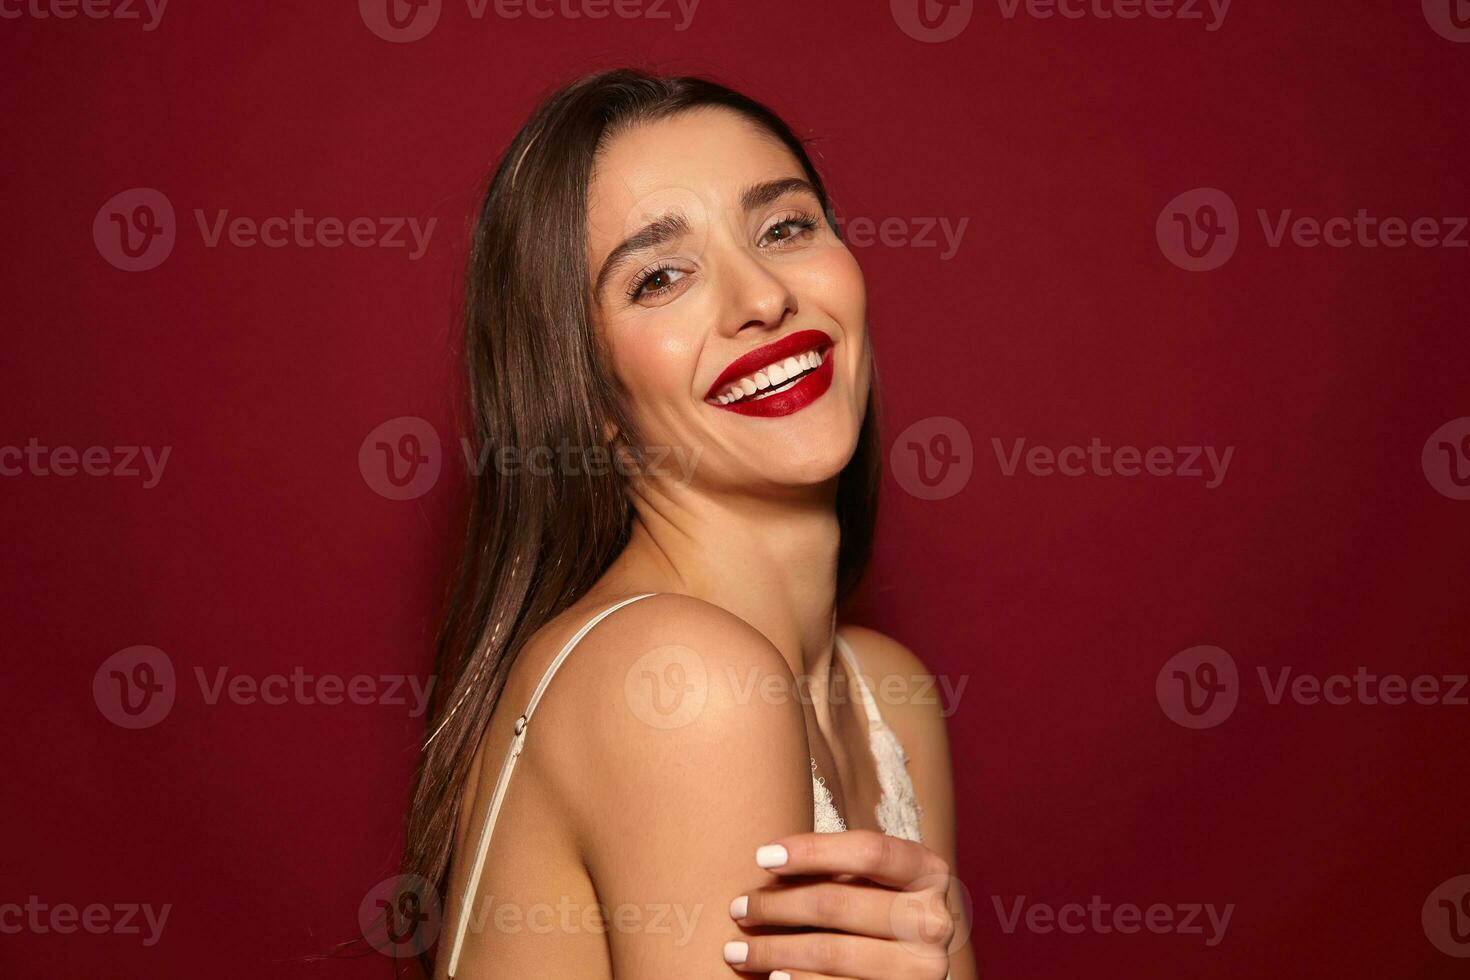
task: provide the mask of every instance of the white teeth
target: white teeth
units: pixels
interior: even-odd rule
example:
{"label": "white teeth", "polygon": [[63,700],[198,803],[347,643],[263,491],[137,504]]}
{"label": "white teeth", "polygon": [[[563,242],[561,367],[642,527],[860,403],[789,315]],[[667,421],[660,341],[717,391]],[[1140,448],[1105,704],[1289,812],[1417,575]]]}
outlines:
{"label": "white teeth", "polygon": [[794,357],[788,357],[781,361],[775,362],[747,377],[740,379],[711,400],[721,405],[726,405],[768,390],[778,388],[794,380],[805,372],[815,369],[823,363],[824,358],[817,351],[809,351]]}

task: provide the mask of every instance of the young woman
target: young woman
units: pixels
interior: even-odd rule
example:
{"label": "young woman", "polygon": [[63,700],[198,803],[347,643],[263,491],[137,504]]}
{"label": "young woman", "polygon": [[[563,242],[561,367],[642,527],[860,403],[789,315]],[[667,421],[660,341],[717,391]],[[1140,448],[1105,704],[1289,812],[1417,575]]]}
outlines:
{"label": "young woman", "polygon": [[870,552],[880,459],[863,275],[830,221],[827,193],[799,138],[762,105],[707,80],[616,70],[584,77],[554,94],[533,114],[499,163],[477,222],[470,259],[465,334],[473,428],[485,464],[474,482],[467,540],[439,651],[441,693],[415,787],[404,866],[444,894],[435,977],[674,978],[770,977],[971,980],[976,974],[954,868],[956,837],[950,757],[938,704],[902,693],[928,690],[923,664],[893,639],[837,621],[837,605],[856,585]]}

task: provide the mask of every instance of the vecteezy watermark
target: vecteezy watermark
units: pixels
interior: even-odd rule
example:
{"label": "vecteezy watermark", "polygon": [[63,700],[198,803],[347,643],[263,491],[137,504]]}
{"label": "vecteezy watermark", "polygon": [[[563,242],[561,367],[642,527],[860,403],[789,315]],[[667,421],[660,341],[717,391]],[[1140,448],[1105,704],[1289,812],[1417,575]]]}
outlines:
{"label": "vecteezy watermark", "polygon": [[[220,666],[211,671],[195,666],[193,673],[203,704],[214,707],[223,701],[238,706],[267,705],[336,706],[344,704],[408,707],[410,717],[421,717],[427,709],[436,678],[397,674],[343,676],[329,673],[311,673],[298,665],[288,673],[244,674]],[[159,648],[142,645],[123,649],[105,659],[93,676],[93,698],[103,716],[121,728],[140,729],[155,726],[167,717],[175,705],[180,689],[172,660]]]}
{"label": "vecteezy watermark", "polygon": [[169,0],[0,0],[0,19],[15,20],[25,18],[37,20],[71,20],[80,16],[94,20],[138,21],[146,33],[158,28]]}
{"label": "vecteezy watermark", "polygon": [[1240,231],[1238,212],[1232,199],[1223,191],[1210,187],[1201,187],[1180,194],[1163,207],[1156,221],[1156,240],[1165,257],[1176,266],[1191,271],[1209,271],[1220,267],[1232,257],[1239,243]]}
{"label": "vecteezy watermark", "polygon": [[461,446],[469,471],[479,476],[489,464],[501,475],[510,476],[522,473],[538,476],[562,475],[571,477],[604,476],[614,471],[624,476],[675,477],[679,486],[686,486],[692,479],[704,447],[660,446],[641,447],[641,458],[622,446],[615,452],[605,445],[578,446],[563,438],[556,446],[546,445],[527,447],[504,446],[493,448],[487,444],[476,451],[469,440],[461,437]]}
{"label": "vecteezy watermark", "polygon": [[1455,958],[1470,958],[1470,873],[1450,878],[1434,888],[1426,898],[1421,911],[1421,923],[1427,938],[1442,953]]}
{"label": "vecteezy watermark", "polygon": [[1455,43],[1470,43],[1470,3],[1465,0],[1422,0],[1422,7],[1425,18],[1431,28],[1442,37]]}
{"label": "vecteezy watermark", "polygon": [[973,474],[974,460],[973,443],[968,429],[958,420],[943,415],[918,420],[905,428],[894,440],[889,451],[890,471],[900,486],[911,495],[922,500],[938,500],[954,496],[964,489]]}
{"label": "vecteezy watermark", "polygon": [[[603,477],[614,471],[625,477],[668,478],[685,487],[693,478],[703,447],[645,446],[637,454],[625,447],[579,446],[564,438],[558,444],[524,447],[483,444],[477,449],[467,437],[459,437],[460,448],[468,473],[479,477],[489,469],[502,476],[564,477]],[[439,480],[444,455],[439,435],[433,424],[418,416],[399,416],[374,427],[359,446],[358,463],[363,480],[375,493],[392,500],[412,500],[429,492]]]}
{"label": "vecteezy watermark", "polygon": [[[995,0],[998,13],[1004,21],[1014,21],[1021,17],[1039,21],[1062,20],[1132,21],[1141,19],[1201,24],[1206,32],[1213,33],[1223,27],[1232,0]],[[975,0],[890,0],[890,12],[895,22],[904,33],[916,40],[927,43],[938,43],[953,39],[965,30],[974,15]]]}
{"label": "vecteezy watermark", "polygon": [[390,500],[409,500],[424,496],[438,481],[442,463],[442,448],[437,429],[425,419],[415,416],[401,416],[383,422],[368,433],[359,447],[359,470],[365,482],[373,491]]}
{"label": "vecteezy watermark", "polygon": [[1013,20],[1022,14],[1036,20],[1064,19],[1069,20],[1172,20],[1186,23],[1199,22],[1206,32],[1216,32],[1223,26],[1232,0],[995,0],[1005,20]]}
{"label": "vecteezy watermark", "polygon": [[1216,646],[1202,645],[1183,650],[1169,659],[1156,676],[1155,694],[1159,704],[1166,716],[1182,727],[1193,729],[1213,728],[1227,720],[1234,711],[1240,697],[1240,684],[1236,664],[1228,652]]}
{"label": "vecteezy watermark", "polygon": [[[673,23],[675,32],[688,30],[701,0],[465,0],[466,12],[471,19],[478,21],[489,15],[508,21],[523,19],[603,20],[610,17],[627,20],[668,21]],[[359,12],[364,23],[378,38],[395,43],[410,43],[425,37],[439,24],[446,0],[359,0]]]}
{"label": "vecteezy watermark", "polygon": [[672,937],[672,944],[677,947],[688,946],[703,909],[703,904],[659,903],[621,903],[611,906],[601,903],[576,902],[564,894],[554,902],[516,902],[498,901],[492,894],[476,898],[468,920],[467,931],[479,934],[491,928],[495,933],[541,935],[606,934],[611,932]]}
{"label": "vecteezy watermark", "polygon": [[1470,500],[1470,415],[1452,420],[1439,427],[1426,441],[1421,452],[1421,464],[1427,480],[1434,489],[1445,497],[1455,500]]}
{"label": "vecteezy watermark", "polygon": [[864,702],[870,697],[875,705],[923,705],[936,707],[941,717],[947,718],[956,712],[970,679],[966,673],[956,680],[944,674],[887,674],[880,678],[862,678],[860,687],[844,669],[819,685],[813,675],[768,671],[753,666],[743,670],[727,664],[722,672],[711,673],[700,653],[683,645],[666,645],[647,651],[625,671],[624,688],[625,701],[637,719],[659,730],[679,729],[697,720],[708,700],[712,682],[721,681],[732,702],[743,705],[759,701],[766,704],[816,703],[820,686],[822,701],[833,706]]}
{"label": "vecteezy watermark", "polygon": [[1087,446],[1069,445],[1055,449],[1040,444],[1027,448],[1025,438],[1015,438],[1008,450],[1000,438],[991,437],[992,447],[1001,472],[1008,477],[1015,476],[1023,464],[1028,474],[1041,477],[1059,474],[1068,477],[1099,476],[1135,477],[1142,475],[1162,477],[1202,478],[1206,489],[1217,489],[1223,482],[1235,450],[1235,446],[1227,446],[1222,451],[1213,446],[1194,445],[1173,447],[1157,445],[1145,448],[1129,445],[1114,447],[1104,444],[1099,437],[1093,437]]}
{"label": "vecteezy watermark", "polygon": [[[890,928],[902,947],[912,955],[929,956],[948,950],[950,954],[967,946],[976,920],[971,893],[961,878],[952,874],[922,876],[906,884],[902,892],[895,892],[890,907]],[[956,929],[945,944],[939,927],[947,918]]]}
{"label": "vecteezy watermark", "polygon": [[991,899],[999,923],[1004,933],[1013,934],[1020,928],[1037,935],[1058,932],[1066,934],[1129,935],[1145,932],[1155,935],[1201,936],[1208,947],[1218,946],[1223,940],[1236,907],[1233,902],[1218,908],[1214,903],[1155,903],[1144,906],[1138,904],[1105,902],[1100,895],[1093,895],[1087,903],[1073,902],[1058,906],[1039,902],[1028,902],[1024,895],[1005,900],[994,894]]}
{"label": "vecteezy watermark", "polygon": [[[1255,214],[1267,248],[1399,249],[1404,247],[1461,249],[1470,248],[1470,219],[1465,216],[1379,216],[1359,207],[1352,215],[1313,216],[1297,215],[1291,208],[1271,210],[1257,207]],[[1235,254],[1244,230],[1232,198],[1216,188],[1204,187],[1185,192],[1168,203],[1156,219],[1156,237],[1162,253],[1175,265],[1190,271],[1208,271],[1219,268]]]}
{"label": "vecteezy watermark", "polygon": [[24,446],[0,445],[0,477],[59,477],[68,478],[78,476],[142,479],[142,489],[153,489],[160,481],[173,447],[129,446],[92,446],[80,447],[65,445],[53,447],[42,445],[38,437],[31,437]]}
{"label": "vecteezy watermark", "polygon": [[938,261],[948,261],[957,254],[970,218],[962,217],[956,223],[947,217],[887,217],[879,219],[864,216],[845,218],[835,214],[829,214],[828,219],[836,229],[842,242],[849,247],[864,248],[877,244],[890,248],[942,249],[938,255]]}
{"label": "vecteezy watermark", "polygon": [[145,644],[120,650],[103,661],[93,677],[93,698],[103,716],[114,724],[126,729],[143,729],[158,724],[171,712],[178,691],[172,660],[160,649]]}
{"label": "vecteezy watermark", "polygon": [[346,703],[361,705],[408,706],[410,717],[420,718],[427,709],[436,677],[430,677],[426,682],[417,675],[391,674],[374,675],[358,674],[347,677],[335,674],[314,674],[297,665],[289,674],[271,673],[259,676],[230,672],[228,667],[217,667],[210,676],[202,667],[194,667],[194,674],[204,702],[212,707],[223,700],[239,706],[266,705],[338,706]]}
{"label": "vecteezy watermark", "polygon": [[437,891],[430,882],[418,875],[397,875],[377,883],[364,897],[359,907],[358,920],[362,936],[378,951],[395,958],[416,957],[432,946],[438,936],[442,921],[442,907]]}
{"label": "vecteezy watermark", "polygon": [[93,935],[142,936],[141,945],[147,947],[157,946],[173,906],[169,902],[156,907],[150,903],[92,903],[81,906],[67,902],[51,903],[42,901],[39,896],[30,895],[24,904],[13,902],[0,903],[0,934],[15,935],[23,933],[69,935],[81,932]]}
{"label": "vecteezy watermark", "polygon": [[[1257,665],[1255,673],[1265,705],[1276,707],[1289,703],[1300,706],[1405,706],[1470,707],[1470,675],[1453,673],[1408,675],[1397,673],[1378,673],[1361,664],[1349,672],[1322,674],[1300,671],[1289,664],[1272,668]],[[1184,728],[1201,729],[1216,727],[1230,717],[1244,691],[1233,656],[1216,646],[1197,646],[1170,657],[1156,677],[1156,698],[1165,715]]]}
{"label": "vecteezy watermark", "polygon": [[[413,216],[314,216],[297,207],[289,214],[258,216],[232,215],[229,209],[195,209],[192,214],[204,247],[334,249],[344,247],[404,250],[409,261],[416,261],[424,256],[438,220],[435,216],[423,221]],[[179,232],[172,202],[157,189],[142,187],[122,191],[103,204],[93,220],[93,240],[101,256],[120,270],[135,272],[157,268],[172,252]]]}

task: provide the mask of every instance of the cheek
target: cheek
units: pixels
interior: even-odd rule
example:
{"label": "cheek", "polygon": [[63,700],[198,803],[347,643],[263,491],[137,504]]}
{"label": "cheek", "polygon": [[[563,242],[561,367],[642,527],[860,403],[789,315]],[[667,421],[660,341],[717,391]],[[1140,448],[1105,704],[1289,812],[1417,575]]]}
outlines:
{"label": "cheek", "polygon": [[634,413],[643,418],[659,415],[659,405],[674,401],[687,401],[690,394],[697,351],[687,333],[676,329],[678,317],[657,309],[614,328],[612,340],[612,356],[617,376],[632,397]]}
{"label": "cheek", "polygon": [[861,269],[852,253],[838,243],[818,253],[804,270],[808,279],[806,292],[831,316],[837,321],[849,342],[861,342],[864,336],[866,321],[866,288]]}

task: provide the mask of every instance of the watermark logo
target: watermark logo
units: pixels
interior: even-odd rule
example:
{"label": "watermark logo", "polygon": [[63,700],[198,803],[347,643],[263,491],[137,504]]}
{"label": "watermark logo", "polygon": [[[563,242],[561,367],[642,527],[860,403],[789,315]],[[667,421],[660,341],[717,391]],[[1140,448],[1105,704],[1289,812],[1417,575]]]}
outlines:
{"label": "watermark logo", "polygon": [[893,248],[939,249],[938,261],[949,261],[957,255],[970,219],[964,216],[953,222],[949,217],[928,216],[875,218],[864,216],[846,218],[830,213],[828,219],[838,233],[841,242],[851,248],[864,248],[876,245]]}
{"label": "watermark logo", "polygon": [[1092,895],[1088,903],[1072,902],[1058,906],[1042,902],[1027,902],[1027,896],[1017,896],[1008,903],[999,895],[990,897],[999,923],[1005,933],[1012,934],[1021,928],[1036,934],[1060,933],[1073,935],[1090,934],[1105,935],[1115,933],[1128,935],[1144,932],[1156,935],[1200,936],[1207,947],[1216,947],[1222,942],[1236,907],[1234,902],[1218,907],[1213,903],[1154,903],[1145,907],[1137,904],[1105,902],[1100,895]]}
{"label": "watermark logo", "polygon": [[1218,31],[1223,26],[1232,0],[997,0],[1002,16],[1007,20],[1014,20],[1022,11],[1033,20],[1048,20],[1059,17],[1065,20],[1134,20],[1144,17],[1153,20],[1172,20],[1182,22],[1202,22],[1207,33]]}
{"label": "watermark logo", "polygon": [[703,904],[649,903],[589,904],[576,902],[568,895],[559,896],[556,902],[522,903],[498,900],[493,894],[476,899],[467,921],[467,933],[530,934],[538,936],[588,934],[606,935],[611,932],[669,937],[674,947],[684,947],[690,943],[703,908]]}
{"label": "watermark logo", "polygon": [[1156,698],[1165,715],[1180,726],[1191,729],[1207,729],[1220,725],[1230,717],[1237,705],[1240,693],[1239,674],[1234,660],[1227,651],[1215,646],[1201,645],[1181,651],[1166,662],[1156,677]]}
{"label": "watermark logo", "polygon": [[1423,12],[1430,27],[1443,38],[1458,43],[1470,43],[1470,0],[1422,0]]}
{"label": "watermark logo", "polygon": [[[1470,248],[1470,217],[1453,215],[1412,217],[1372,214],[1367,208],[1323,217],[1297,214],[1292,208],[1254,209],[1263,244],[1270,249],[1399,249],[1404,247],[1458,249]],[[1176,266],[1191,271],[1212,271],[1232,258],[1245,232],[1235,205],[1229,196],[1215,188],[1198,188],[1178,196],[1161,211],[1156,222],[1156,237],[1162,253]]]}
{"label": "watermark logo", "polygon": [[121,650],[104,660],[93,677],[93,697],[102,715],[114,724],[125,729],[144,729],[156,725],[167,717],[175,703],[177,688],[174,668],[169,656],[154,646],[140,645]]}
{"label": "watermark logo", "polygon": [[1470,500],[1470,415],[1449,421],[1436,430],[1425,443],[1421,455],[1421,463],[1426,478],[1432,487],[1445,497],[1456,500]]}
{"label": "watermark logo", "polygon": [[1005,477],[1014,477],[1022,467],[1032,476],[1046,477],[1058,474],[1068,477],[1096,476],[1100,477],[1144,475],[1162,477],[1201,478],[1206,489],[1213,490],[1223,483],[1235,450],[1233,445],[1220,450],[1208,445],[1139,447],[1128,445],[1115,447],[1103,443],[1100,437],[1093,437],[1087,446],[1069,445],[1056,449],[1040,444],[1027,447],[1025,437],[1015,438],[1008,450],[1000,438],[991,437],[992,448],[1001,472]]}
{"label": "watermark logo", "polygon": [[171,445],[157,450],[151,446],[45,446],[33,435],[25,445],[0,445],[0,477],[59,477],[68,478],[80,475],[91,477],[141,478],[143,490],[151,490],[159,484],[172,451]]}
{"label": "watermark logo", "polygon": [[395,958],[417,957],[433,945],[438,936],[442,921],[441,903],[436,890],[426,879],[417,875],[397,875],[382,881],[369,891],[360,904],[358,918],[363,937],[378,951]]}
{"label": "watermark logo", "polygon": [[890,0],[890,10],[895,23],[907,36],[924,43],[940,43],[951,40],[963,32],[970,22],[974,12],[974,0]]}
{"label": "watermark logo", "polygon": [[948,955],[965,947],[971,936],[975,920],[972,896],[962,879],[952,874],[923,875],[906,885],[903,891],[894,894],[890,909],[890,926],[901,947],[916,957],[938,960],[947,965]]}
{"label": "watermark logo", "polygon": [[442,449],[438,433],[429,421],[416,416],[401,416],[382,423],[367,435],[360,446],[358,459],[360,472],[368,487],[385,498],[397,501],[416,499],[431,490],[438,480],[442,464]]}
{"label": "watermark logo", "polygon": [[160,265],[172,253],[177,235],[175,213],[170,201],[161,191],[146,187],[137,187],[117,193],[99,208],[93,222],[93,238],[100,255],[115,268],[130,272],[148,271]]}
{"label": "watermark logo", "polygon": [[36,935],[68,935],[81,932],[91,935],[140,936],[143,948],[157,946],[173,907],[169,902],[156,907],[152,904],[127,902],[112,904],[94,903],[79,907],[71,903],[52,903],[44,901],[37,895],[30,895],[24,905],[17,902],[0,903],[0,935],[16,935],[26,932]]}
{"label": "watermark logo", "polygon": [[1236,206],[1228,194],[1213,187],[1200,187],[1178,195],[1163,208],[1156,221],[1156,238],[1162,253],[1173,264],[1188,271],[1211,271],[1225,264],[1235,254],[1240,238],[1240,225]]}
{"label": "watermark logo", "polygon": [[956,495],[967,485],[973,472],[974,462],[973,444],[968,429],[959,421],[951,417],[937,416],[919,420],[906,427],[891,445],[889,456],[890,469],[899,485],[914,497],[923,500],[941,500]]}
{"label": "watermark logo", "polygon": [[37,20],[72,20],[80,15],[93,20],[140,21],[143,32],[153,32],[159,25],[170,0],[0,0],[0,20],[14,20],[28,17]]}
{"label": "watermark logo", "polygon": [[1421,922],[1427,938],[1441,952],[1454,958],[1470,958],[1470,875],[1461,875],[1444,881],[1429,894],[1421,910]]}
{"label": "watermark logo", "polygon": [[708,675],[703,659],[695,650],[679,645],[667,645],[650,650],[633,663],[625,674],[624,694],[631,711],[639,720],[656,729],[669,730],[686,726],[698,718],[706,703],[709,691]]}
{"label": "watermark logo", "polygon": [[[680,32],[688,30],[701,0],[464,0],[469,19],[480,21],[490,14],[501,20],[516,20],[526,16],[536,21],[557,18],[568,20],[601,20],[611,17],[657,21],[678,19],[673,30]],[[443,10],[443,0],[359,0],[359,13],[366,27],[378,37],[392,43],[410,43],[426,37],[438,24]]]}
{"label": "watermark logo", "polygon": [[408,43],[422,39],[437,25],[442,11],[442,0],[359,0],[359,11],[365,25],[377,36],[392,43]]}

